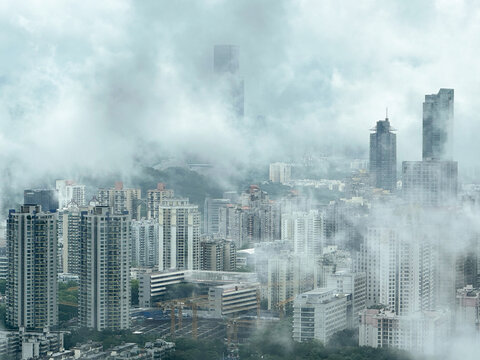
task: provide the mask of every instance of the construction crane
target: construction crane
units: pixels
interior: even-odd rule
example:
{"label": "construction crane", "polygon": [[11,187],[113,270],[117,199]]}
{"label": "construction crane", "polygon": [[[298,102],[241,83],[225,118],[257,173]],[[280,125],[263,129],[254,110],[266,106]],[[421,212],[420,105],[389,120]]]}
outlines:
{"label": "construction crane", "polygon": [[207,296],[205,295],[199,296],[179,299],[175,299],[156,303],[157,307],[170,310],[170,332],[172,337],[175,337],[176,329],[177,329],[176,322],[175,310],[178,309],[178,330],[181,330],[183,326],[182,319],[183,321],[183,307],[188,306],[192,308],[192,336],[195,340],[198,335],[198,305],[204,303]]}
{"label": "construction crane", "polygon": [[285,315],[285,305],[291,302],[295,299],[295,296],[294,296],[285,300],[278,302],[277,306],[279,309],[279,317],[282,319]]}

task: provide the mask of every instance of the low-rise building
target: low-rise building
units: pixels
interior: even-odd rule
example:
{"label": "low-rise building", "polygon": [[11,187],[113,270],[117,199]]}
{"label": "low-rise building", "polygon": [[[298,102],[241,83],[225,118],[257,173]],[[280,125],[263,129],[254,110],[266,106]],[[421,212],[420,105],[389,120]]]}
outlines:
{"label": "low-rise building", "polygon": [[338,294],[336,289],[322,288],[318,288],[305,293],[300,294],[295,298],[294,303],[293,332],[293,340],[301,342],[315,339],[327,343],[334,333],[343,330],[347,328],[347,313],[348,295],[344,294]]}
{"label": "low-rise building", "polygon": [[254,283],[238,283],[236,284],[229,284],[212,287],[209,290],[208,296],[209,308],[210,313],[216,317],[230,316],[248,312],[256,309],[259,304],[259,291],[258,284]]}

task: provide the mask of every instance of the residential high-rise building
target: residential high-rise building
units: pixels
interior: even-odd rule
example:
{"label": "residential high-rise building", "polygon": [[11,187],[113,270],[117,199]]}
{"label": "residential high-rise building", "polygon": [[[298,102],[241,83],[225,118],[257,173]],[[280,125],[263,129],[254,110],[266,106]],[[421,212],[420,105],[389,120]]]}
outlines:
{"label": "residential high-rise building", "polygon": [[221,80],[223,86],[226,92],[225,97],[230,104],[232,112],[238,117],[243,117],[244,113],[244,82],[239,73],[239,47],[232,45],[214,45],[214,51],[213,64],[214,72]]}
{"label": "residential high-rise building", "polygon": [[234,242],[229,240],[219,239],[207,238],[200,241],[200,270],[221,271],[236,271],[236,247]]}
{"label": "residential high-rise building", "polygon": [[186,269],[191,270],[195,270],[199,269],[200,216],[198,206],[190,204],[188,199],[168,199],[163,201],[159,209],[159,270],[177,269],[181,270]]}
{"label": "residential high-rise building", "polygon": [[282,214],[282,225],[281,236],[282,240],[287,240],[292,241],[294,254],[307,254],[311,255],[315,254],[320,255],[325,244],[324,227],[324,214],[317,210],[312,210],[309,212],[293,212],[290,214]]}
{"label": "residential high-rise building", "polygon": [[40,205],[43,212],[44,211],[56,211],[59,207],[58,194],[56,190],[50,189],[29,189],[24,191],[24,204],[35,205]]}
{"label": "residential high-rise building", "polygon": [[423,161],[404,161],[402,165],[402,188],[403,198],[409,203],[414,203],[426,206],[448,206],[454,204],[457,198],[458,180],[458,163],[454,161],[447,161],[425,160]]}
{"label": "residential high-rise building", "polygon": [[396,183],[397,179],[396,174],[396,136],[387,116],[387,119],[378,121],[370,136],[370,173],[372,184],[375,188],[380,188],[385,190],[394,191],[396,188]]}
{"label": "residential high-rise building", "polygon": [[453,131],[454,109],[454,89],[440,89],[438,94],[426,95],[423,105],[423,160],[453,160]]}
{"label": "residential high-rise building", "polygon": [[449,334],[450,320],[450,313],[442,311],[424,311],[404,316],[399,315],[394,312],[383,308],[381,309],[367,309],[362,311],[360,316],[359,341],[359,346],[368,346],[376,348],[396,348],[421,354],[436,355],[440,355],[445,349],[443,345]]}
{"label": "residential high-rise building", "polygon": [[158,266],[159,252],[159,225],[157,220],[153,219],[147,220],[143,219],[139,221],[132,221],[131,226],[131,236],[132,258],[132,266],[137,267],[151,267]]}
{"label": "residential high-rise building", "polygon": [[220,207],[223,207],[229,204],[231,202],[227,199],[218,199],[206,198],[204,204],[204,211],[203,215],[204,219],[203,233],[208,235],[219,234],[219,211]]}
{"label": "residential high-rise building", "polygon": [[127,210],[132,219],[140,220],[141,216],[141,189],[123,189],[123,182],[116,182],[114,188],[108,189],[99,189],[97,199],[100,205],[111,207],[115,214],[122,214]]}
{"label": "residential high-rise building", "polygon": [[78,275],[80,274],[80,247],[81,237],[80,226],[81,222],[82,212],[86,210],[86,208],[81,208],[73,203],[71,203],[60,215],[63,219],[62,223],[63,231],[62,237],[63,241],[63,272]]}
{"label": "residential high-rise building", "polygon": [[269,167],[269,180],[275,183],[285,183],[291,180],[291,164],[290,164],[278,162],[274,163],[271,163]]}
{"label": "residential high-rise building", "polygon": [[86,206],[85,191],[85,185],[75,184],[75,182],[71,180],[56,180],[56,189],[58,194],[59,204],[59,209],[67,208],[68,204],[72,202],[78,206]]}
{"label": "residential high-rise building", "polygon": [[23,327],[30,330],[38,330],[57,325],[58,321],[57,276],[57,213],[42,212],[40,205],[22,205],[19,212],[10,210],[7,222],[7,246],[9,270],[7,280],[7,289],[6,320],[8,325],[17,328]]}
{"label": "residential high-rise building", "polygon": [[171,189],[166,189],[166,185],[163,183],[158,183],[156,189],[150,190],[147,191],[147,213],[148,219],[158,219],[158,209],[161,204],[163,200],[165,200],[169,198],[173,198],[175,192]]}
{"label": "residential high-rise building", "polygon": [[110,329],[115,330],[128,328],[130,324],[130,316],[129,312],[130,306],[130,218],[128,214],[116,214],[111,208],[104,206],[97,206],[92,209],[82,213],[81,226],[80,261],[79,315],[79,322],[81,326],[99,330]]}

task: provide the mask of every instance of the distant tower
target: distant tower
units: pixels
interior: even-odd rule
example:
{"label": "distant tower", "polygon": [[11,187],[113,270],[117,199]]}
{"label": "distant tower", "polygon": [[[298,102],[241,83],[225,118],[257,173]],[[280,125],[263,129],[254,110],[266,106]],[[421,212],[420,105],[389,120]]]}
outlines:
{"label": "distant tower", "polygon": [[23,327],[29,330],[39,330],[57,325],[58,319],[57,280],[57,214],[50,212],[42,212],[39,205],[23,205],[19,212],[10,210],[7,222],[8,273],[6,287],[7,302],[6,307],[6,320],[8,325],[17,328]]}
{"label": "distant tower", "polygon": [[214,45],[214,73],[221,78],[224,83],[226,90],[225,98],[229,101],[233,113],[238,117],[244,117],[244,82],[239,73],[239,47],[232,45]]}
{"label": "distant tower", "polygon": [[92,209],[82,213],[81,226],[80,261],[79,315],[80,326],[101,330],[109,329],[113,330],[128,329],[130,324],[130,238],[130,218],[128,214],[116,214],[111,208],[104,206],[97,206]]}
{"label": "distant tower", "polygon": [[453,130],[454,108],[454,89],[440,89],[438,94],[426,95],[423,105],[423,160],[453,160]]}
{"label": "distant tower", "polygon": [[373,133],[370,134],[370,173],[373,187],[392,191],[396,189],[396,136],[387,116],[384,120],[377,121],[376,127],[373,129]]}

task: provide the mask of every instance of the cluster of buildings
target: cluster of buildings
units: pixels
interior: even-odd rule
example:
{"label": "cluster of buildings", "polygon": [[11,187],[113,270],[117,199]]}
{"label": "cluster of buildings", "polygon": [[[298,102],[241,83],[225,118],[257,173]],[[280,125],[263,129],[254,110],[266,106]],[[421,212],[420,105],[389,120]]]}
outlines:
{"label": "cluster of buildings", "polygon": [[[100,330],[123,330],[131,326],[130,281],[132,273],[139,282],[139,307],[145,309],[156,307],[173,285],[190,284],[204,301],[194,308],[202,317],[219,318],[258,315],[262,309],[282,316],[285,312],[293,314],[293,338],[297,341],[320,340],[327,343],[337,331],[358,328],[360,345],[399,348],[433,354],[449,334],[460,331],[478,339],[480,324],[480,237],[472,223],[472,197],[468,197],[469,212],[458,196],[457,163],[452,156],[453,90],[441,89],[438,94],[425,96],[423,125],[423,157],[421,161],[405,161],[401,168],[401,180],[397,176],[396,134],[388,118],[378,121],[370,136],[369,169],[361,160],[352,165],[352,175],[345,179],[332,181],[326,185],[342,192],[342,198],[320,205],[294,188],[289,194],[273,197],[255,184],[240,194],[231,190],[219,198],[206,198],[202,214],[197,205],[177,196],[162,183],[145,194],[138,188],[125,188],[120,181],[111,188],[99,189],[90,202],[86,201],[85,186],[66,180],[57,181],[55,190],[25,190],[23,206],[9,212],[6,231],[7,251],[0,259],[0,275],[7,278],[6,304],[7,324],[18,331],[5,333],[1,345],[32,352],[47,351],[60,354],[55,359],[70,359],[69,349],[63,352],[60,339],[48,348],[45,344],[59,334],[51,331],[58,325],[58,279],[74,279],[79,282],[78,321],[80,326]],[[215,47],[215,72],[226,78],[235,99],[243,93],[243,84],[238,76],[235,47]],[[119,358],[116,353],[137,354],[139,359],[149,359],[151,354],[172,348],[167,343],[159,342],[141,349],[132,343],[108,352],[91,345],[84,358]],[[291,163],[270,164],[270,182],[292,185]],[[240,116],[243,109],[238,102],[236,110]]]}

